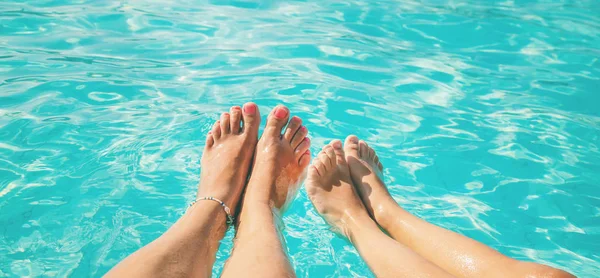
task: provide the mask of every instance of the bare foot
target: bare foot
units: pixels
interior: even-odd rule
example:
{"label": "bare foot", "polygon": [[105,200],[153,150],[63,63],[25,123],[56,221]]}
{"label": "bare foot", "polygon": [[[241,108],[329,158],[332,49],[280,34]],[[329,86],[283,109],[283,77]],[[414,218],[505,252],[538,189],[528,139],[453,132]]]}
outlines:
{"label": "bare foot", "polygon": [[295,116],[288,121],[290,114],[289,109],[284,106],[278,106],[270,113],[264,132],[256,147],[256,155],[252,172],[246,193],[245,202],[249,200],[261,202],[281,211],[285,210],[286,206],[295,196],[298,188],[305,176],[306,168],[310,161],[310,154],[309,149],[310,141],[307,135],[308,131],[306,127],[302,125],[302,120]]}
{"label": "bare foot", "polygon": [[221,200],[234,211],[237,205],[246,181],[256,144],[260,117],[257,105],[253,103],[246,103],[242,109],[238,106],[231,107],[230,113],[223,113],[207,136],[206,145],[201,161],[201,177],[197,197],[213,197]]}
{"label": "bare foot", "polygon": [[249,276],[272,277],[296,277],[294,271],[286,254],[280,216],[296,194],[298,185],[302,182],[310,159],[309,147],[311,142],[307,137],[308,130],[303,126],[300,118],[293,117],[288,121],[290,114],[289,110],[283,106],[277,106],[270,114],[261,138],[257,143],[255,157],[252,172],[246,188],[241,210],[238,219],[233,251],[223,270],[222,277],[245,277]]}
{"label": "bare foot", "polygon": [[305,186],[309,197],[316,209],[331,226],[346,237],[350,238],[350,231],[349,222],[359,219],[369,219],[367,212],[355,190],[351,180],[350,173],[344,154],[341,141],[335,140],[325,146],[313,163],[309,168],[308,176]]}
{"label": "bare foot", "polygon": [[344,145],[344,149],[346,154],[346,158],[350,171],[352,181],[369,213],[380,225],[384,224],[391,209],[399,206],[391,196],[381,178],[383,167],[378,157],[373,149],[364,141],[358,139],[355,135],[351,135],[346,138]]}

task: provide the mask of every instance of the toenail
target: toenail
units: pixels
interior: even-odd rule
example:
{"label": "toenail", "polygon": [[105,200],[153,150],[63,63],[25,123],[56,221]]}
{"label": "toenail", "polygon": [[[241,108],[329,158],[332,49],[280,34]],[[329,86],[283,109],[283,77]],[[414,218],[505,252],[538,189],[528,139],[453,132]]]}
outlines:
{"label": "toenail", "polygon": [[243,107],[243,111],[247,114],[252,115],[256,112],[256,105],[253,103],[246,103]]}
{"label": "toenail", "polygon": [[284,107],[279,107],[275,109],[274,116],[279,119],[281,119],[285,118],[288,114],[288,112],[286,108]]}
{"label": "toenail", "polygon": [[307,132],[307,128],[304,126],[302,126],[301,129],[302,132]]}
{"label": "toenail", "polygon": [[332,145],[334,148],[339,149],[343,146],[342,145],[340,141],[334,141]]}
{"label": "toenail", "polygon": [[236,106],[231,108],[233,109],[231,110],[235,111],[239,111],[240,109],[240,107]]}
{"label": "toenail", "polygon": [[353,136],[349,138],[349,141],[353,143],[358,143],[358,138],[354,136]]}

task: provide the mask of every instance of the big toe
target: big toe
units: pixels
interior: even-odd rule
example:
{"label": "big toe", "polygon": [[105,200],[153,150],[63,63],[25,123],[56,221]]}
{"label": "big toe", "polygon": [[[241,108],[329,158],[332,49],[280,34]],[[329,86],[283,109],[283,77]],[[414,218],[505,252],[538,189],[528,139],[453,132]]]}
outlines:
{"label": "big toe", "polygon": [[252,136],[257,137],[261,119],[258,107],[255,103],[250,102],[243,105],[242,111],[242,123],[241,132],[246,133]]}
{"label": "big toe", "polygon": [[263,134],[267,136],[276,136],[278,139],[281,136],[283,127],[287,124],[289,117],[290,113],[288,108],[280,105],[273,109],[268,118],[266,127]]}
{"label": "big toe", "polygon": [[352,179],[355,184],[362,184],[361,180],[362,176],[367,175],[371,172],[367,166],[364,163],[365,160],[362,157],[361,152],[361,148],[365,147],[360,145],[364,144],[364,142],[353,135],[351,135],[346,138],[344,145],[345,158],[346,158]]}
{"label": "big toe", "polygon": [[359,141],[358,137],[354,135],[351,135],[346,138],[344,145],[344,151],[346,155],[347,156],[351,156],[357,158],[359,157]]}

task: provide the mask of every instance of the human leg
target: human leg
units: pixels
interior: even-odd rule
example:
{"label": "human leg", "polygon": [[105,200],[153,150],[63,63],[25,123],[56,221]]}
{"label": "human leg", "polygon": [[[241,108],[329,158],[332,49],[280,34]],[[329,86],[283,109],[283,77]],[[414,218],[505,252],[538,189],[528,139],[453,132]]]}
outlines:
{"label": "human leg", "polygon": [[372,218],[397,241],[407,246],[425,258],[452,274],[459,277],[520,277],[524,276],[539,277],[572,277],[571,275],[563,271],[539,264],[519,261],[508,257],[481,243],[469,238],[429,223],[413,215],[399,206],[391,196],[381,178],[382,165],[374,150],[365,142],[354,136],[349,136],[346,140],[344,147],[353,182]]}
{"label": "human leg", "polygon": [[449,277],[450,275],[403,245],[384,234],[370,217],[353,187],[348,166],[345,159],[340,140],[335,140],[324,148],[309,168],[308,178],[305,184],[308,195],[316,209],[330,225],[340,233],[348,238],[357,249],[362,257],[377,277],[421,277],[425,276],[442,277]]}
{"label": "human leg", "polygon": [[[190,208],[170,229],[157,239],[129,256],[112,269],[106,276],[125,277],[187,277],[191,276],[210,277],[219,243],[226,231],[226,214],[219,203],[209,200],[199,202]],[[232,107],[230,113],[223,113],[220,120],[216,122],[207,137],[206,146],[202,157],[201,178],[198,189],[198,197],[213,197],[223,201],[230,208],[235,211],[246,180],[256,144],[260,118],[256,104],[246,103],[243,110],[239,107]]]}
{"label": "human leg", "polygon": [[232,255],[226,263],[222,275],[224,277],[295,277],[294,272],[285,251],[280,232],[279,221],[285,207],[296,195],[297,188],[304,177],[305,170],[310,160],[310,154],[308,150],[311,141],[306,137],[307,129],[303,126],[300,118],[294,117],[288,122],[290,112],[286,107],[280,106],[274,109],[269,116],[267,124],[262,136],[257,145],[253,169],[245,193]]}

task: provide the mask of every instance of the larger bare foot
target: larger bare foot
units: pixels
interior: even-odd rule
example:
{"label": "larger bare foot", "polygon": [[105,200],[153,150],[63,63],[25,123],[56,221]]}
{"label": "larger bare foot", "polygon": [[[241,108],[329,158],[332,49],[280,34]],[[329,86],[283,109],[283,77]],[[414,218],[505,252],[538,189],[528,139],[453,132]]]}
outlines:
{"label": "larger bare foot", "polygon": [[307,181],[305,185],[309,197],[316,209],[331,226],[340,233],[351,239],[350,226],[350,222],[356,222],[356,219],[371,221],[368,216],[367,212],[355,190],[351,180],[350,173],[344,154],[342,147],[342,143],[338,140],[334,140],[330,144],[325,146],[322,151],[313,162],[313,164],[309,169]]}
{"label": "larger bare foot", "polygon": [[306,127],[302,125],[302,120],[298,117],[293,117],[288,121],[290,113],[287,107],[278,105],[270,114],[263,134],[256,147],[256,155],[252,172],[246,193],[245,202],[249,200],[261,202],[281,211],[285,210],[286,205],[295,197],[297,190],[305,175],[306,169],[310,161],[310,154],[309,150],[310,142],[307,136],[308,131]]}
{"label": "larger bare foot", "polygon": [[282,224],[280,215],[285,209],[290,200],[296,195],[297,187],[302,181],[306,168],[310,161],[310,153],[308,149],[311,141],[306,137],[307,129],[303,126],[300,118],[294,117],[288,122],[290,111],[285,106],[278,106],[270,114],[263,134],[256,147],[256,154],[250,179],[248,183],[237,224],[236,237],[232,254],[224,268],[223,277],[295,277],[294,271],[286,254],[285,242],[282,233]]}
{"label": "larger bare foot", "polygon": [[230,113],[223,113],[207,136],[205,149],[201,161],[201,178],[198,190],[197,197],[213,197],[221,200],[234,211],[244,187],[248,174],[257,140],[258,128],[260,124],[260,117],[257,105],[253,103],[246,103],[242,109],[238,106],[231,107]]}
{"label": "larger bare foot", "polygon": [[370,215],[376,220],[378,224],[385,226],[391,210],[399,206],[390,194],[381,178],[383,167],[378,157],[373,149],[364,141],[358,139],[355,135],[350,135],[345,139],[344,148],[353,183]]}

